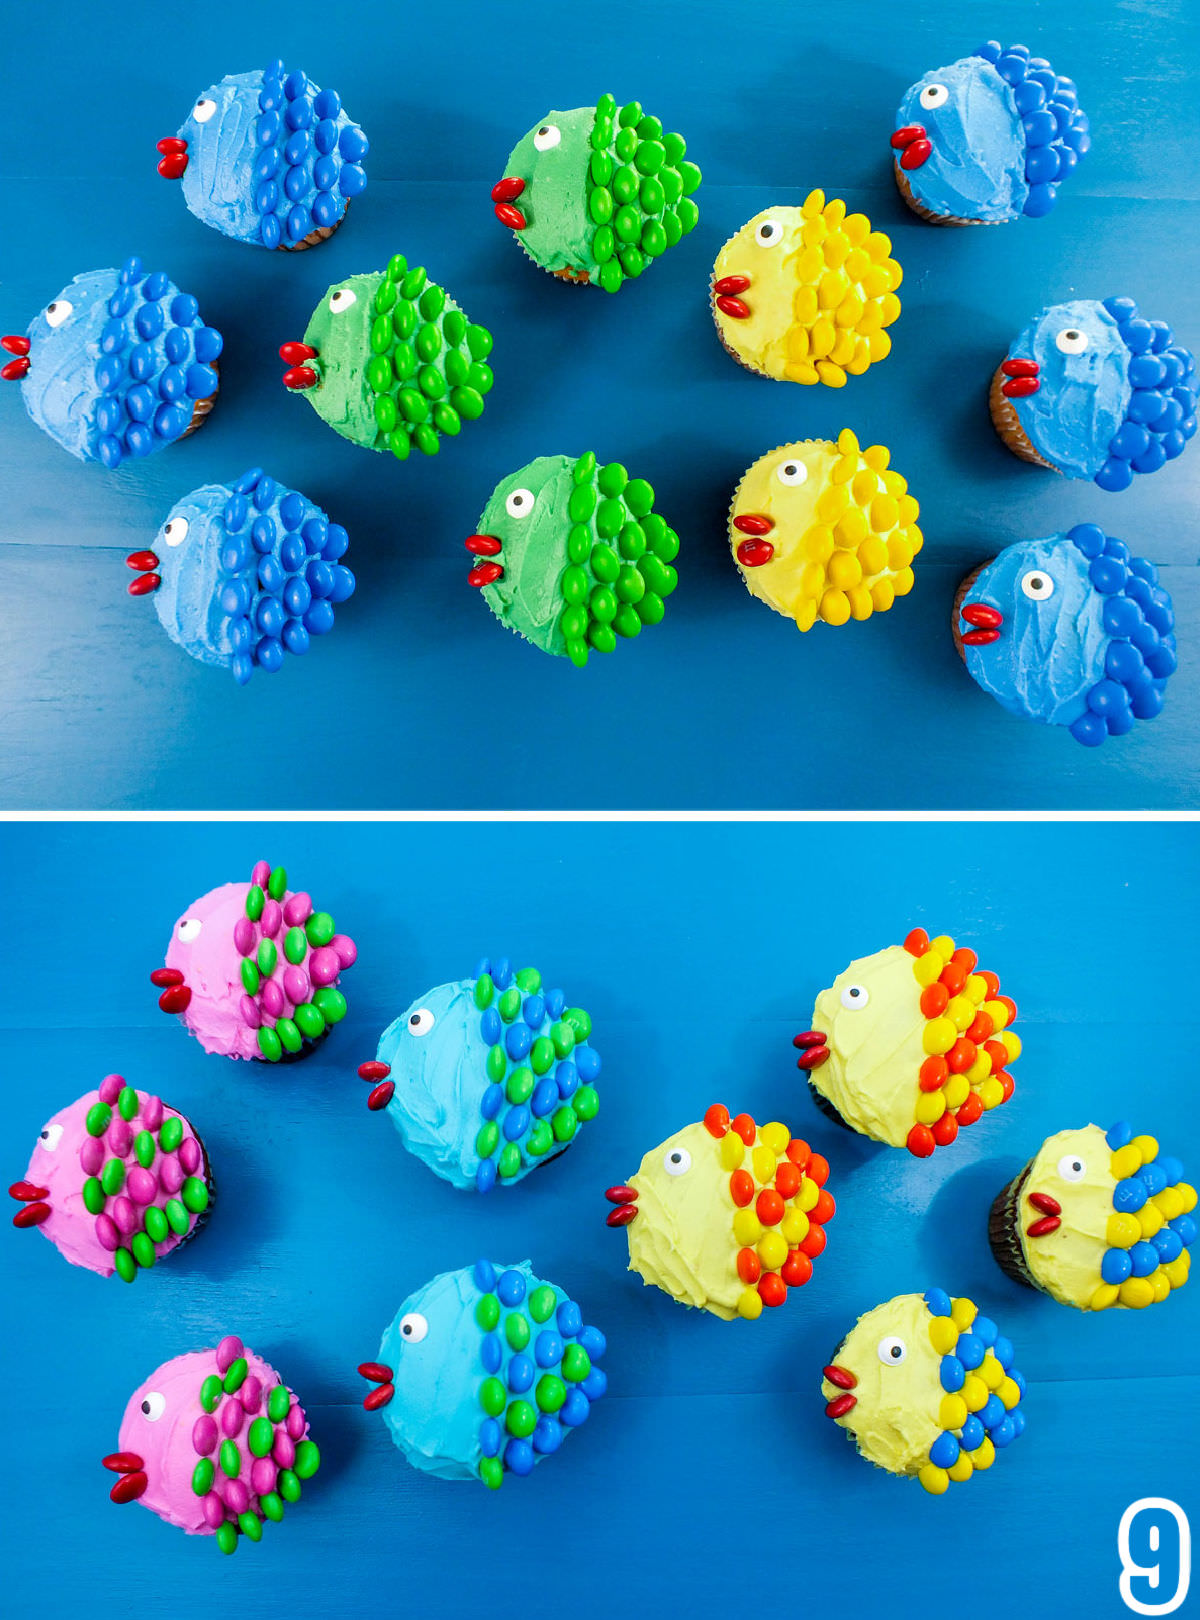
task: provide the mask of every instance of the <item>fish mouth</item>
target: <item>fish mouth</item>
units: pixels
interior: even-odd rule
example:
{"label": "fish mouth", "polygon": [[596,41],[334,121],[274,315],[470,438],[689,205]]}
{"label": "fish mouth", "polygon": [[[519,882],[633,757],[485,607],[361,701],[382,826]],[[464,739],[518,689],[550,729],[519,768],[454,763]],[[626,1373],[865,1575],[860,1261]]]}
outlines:
{"label": "fish mouth", "polygon": [[466,549],[474,556],[480,559],[468,574],[468,584],[477,589],[495,582],[504,576],[504,566],[496,560],[502,549],[502,542],[497,536],[484,534],[471,534],[464,542]]}
{"label": "fish mouth", "polygon": [[155,970],[150,975],[151,983],[162,990],[159,1000],[160,1009],[169,1014],[182,1013],[188,1006],[192,998],[192,992],[185,982],[183,973],[177,969],[163,967]]}
{"label": "fish mouth", "polygon": [[361,1064],[358,1070],[359,1078],[372,1085],[372,1089],[367,1099],[367,1105],[370,1110],[377,1111],[384,1109],[391,1100],[395,1090],[395,1083],[388,1078],[391,1072],[390,1065],[379,1060],[371,1060]]}
{"label": "fish mouth", "polygon": [[282,377],[283,385],[291,391],[296,392],[319,386],[321,381],[320,370],[308,362],[319,361],[319,350],[301,341],[289,340],[280,347],[279,356],[287,368]]}
{"label": "fish mouth", "polygon": [[24,1206],[15,1213],[12,1224],[20,1229],[36,1226],[46,1220],[53,1211],[48,1201],[49,1189],[27,1181],[21,1180],[9,1186],[9,1196]]}
{"label": "fish mouth", "polygon": [[973,646],[988,645],[1000,639],[1003,615],[1000,610],[989,604],[978,602],[965,602],[960,610],[960,616],[971,628],[960,636],[963,644]]}
{"label": "fish mouth", "polygon": [[491,199],[494,205],[494,213],[503,224],[514,230],[520,231],[526,228],[528,222],[521,209],[515,206],[517,199],[525,192],[526,184],[524,179],[514,176],[499,180],[491,191]]}
{"label": "fish mouth", "polygon": [[0,348],[15,357],[0,368],[0,378],[7,380],[19,380],[28,374],[30,367],[29,351],[31,342],[28,337],[21,335],[0,335]]}
{"label": "fish mouth", "polygon": [[765,514],[747,513],[736,516],[733,520],[733,528],[748,537],[736,547],[736,557],[743,567],[754,567],[763,566],[773,558],[775,549],[772,543],[765,538],[775,527],[774,520]]}
{"label": "fish mouth", "polygon": [[1026,1202],[1038,1212],[1038,1217],[1025,1228],[1026,1236],[1035,1238],[1048,1235],[1059,1228],[1061,1224],[1061,1204],[1050,1195],[1042,1192],[1033,1192],[1028,1195]]}
{"label": "fish mouth", "polygon": [[899,154],[897,161],[901,168],[910,171],[919,167],[931,156],[933,148],[925,127],[919,124],[901,126],[894,131],[890,139],[890,144]]}
{"label": "fish mouth", "polygon": [[856,1387],[858,1381],[855,1374],[835,1362],[828,1365],[823,1369],[823,1377],[842,1392],[830,1400],[825,1407],[826,1415],[834,1420],[844,1416],[857,1405],[857,1397],[850,1392]]}
{"label": "fish mouth", "polygon": [[129,595],[137,597],[149,594],[158,589],[162,582],[161,577],[156,571],[159,566],[159,558],[151,549],[129,553],[126,559],[127,566],[138,571],[138,577],[132,580],[127,587]]}
{"label": "fish mouth", "polygon": [[605,1189],[605,1199],[615,1206],[606,1216],[606,1224],[610,1227],[622,1227],[630,1225],[636,1218],[638,1213],[637,1204],[638,1190],[626,1184],[621,1184]]}
{"label": "fish mouth", "polygon": [[158,173],[165,178],[176,180],[181,179],[188,166],[188,141],[181,137],[166,137],[156,142],[156,148],[160,155],[157,167]]}
{"label": "fish mouth", "polygon": [[830,1052],[826,1044],[826,1036],[822,1031],[810,1030],[798,1034],[793,1037],[793,1046],[801,1051],[797,1061],[797,1067],[805,1071],[810,1071],[823,1065],[830,1058]]}
{"label": "fish mouth", "polygon": [[102,1467],[121,1475],[110,1491],[110,1499],[120,1505],[139,1499],[148,1487],[148,1477],[144,1470],[143,1460],[138,1454],[130,1452],[119,1452],[103,1457]]}
{"label": "fish mouth", "polygon": [[373,1362],[364,1362],[359,1365],[357,1370],[361,1376],[376,1386],[365,1397],[362,1404],[367,1411],[377,1410],[390,1402],[395,1393],[393,1370],[384,1364]]}
{"label": "fish mouth", "polygon": [[1002,393],[1009,398],[1029,397],[1040,389],[1040,363],[1030,358],[1010,357],[1004,360],[1000,368],[1006,379],[1001,388]]}
{"label": "fish mouth", "polygon": [[747,319],[753,312],[740,296],[744,292],[752,285],[751,278],[740,273],[723,277],[715,281],[712,288],[716,306],[721,312],[735,319]]}

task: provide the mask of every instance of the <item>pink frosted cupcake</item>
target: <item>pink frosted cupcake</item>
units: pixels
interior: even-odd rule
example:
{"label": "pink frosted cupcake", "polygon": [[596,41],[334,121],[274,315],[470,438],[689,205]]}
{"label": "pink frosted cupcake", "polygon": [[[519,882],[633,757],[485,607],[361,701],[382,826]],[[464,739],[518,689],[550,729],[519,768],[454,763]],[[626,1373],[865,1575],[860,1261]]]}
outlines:
{"label": "pink frosted cupcake", "polygon": [[109,1494],[118,1505],[138,1500],[163,1520],[191,1534],[213,1535],[222,1553],[234,1553],[240,1535],[259,1542],[265,1520],[281,1521],[285,1504],[299,1501],[302,1483],[316,1473],[321,1458],[317,1447],[309,1438],[305,1411],[275,1371],[234,1336],[227,1336],[213,1349],[180,1355],[161,1365],[130,1397],[119,1431],[119,1450],[103,1459],[104,1467],[120,1475]]}
{"label": "pink frosted cupcake", "polygon": [[10,1186],[10,1195],[22,1204],[12,1221],[19,1228],[37,1227],[71,1263],[110,1278],[115,1271],[126,1283],[189,1240],[207,1219],[213,1199],[213,1183],[206,1151],[190,1122],[155,1095],[137,1091],[116,1074],[107,1076],[97,1089],[57,1113],[42,1129],[24,1179]]}
{"label": "pink frosted cupcake", "polygon": [[158,1003],[165,1012],[176,1014],[207,1052],[235,1058],[285,1062],[304,1055],[346,1014],[346,1001],[339,987],[339,975],[357,960],[354,940],[337,932],[330,913],[314,910],[310,895],[289,891],[285,869],[258,862],[248,883],[223,884],[194,902],[174,926],[165,966],[149,975],[162,992]]}

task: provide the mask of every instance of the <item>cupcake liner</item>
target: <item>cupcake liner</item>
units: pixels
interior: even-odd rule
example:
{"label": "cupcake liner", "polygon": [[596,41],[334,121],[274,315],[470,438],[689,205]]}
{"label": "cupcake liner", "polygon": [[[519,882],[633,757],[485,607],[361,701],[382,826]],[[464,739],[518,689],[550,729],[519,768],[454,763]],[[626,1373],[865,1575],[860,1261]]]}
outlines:
{"label": "cupcake liner", "polygon": [[251,1060],[275,1067],[301,1061],[327,1039],[332,1026],[328,1026],[321,1034],[314,1038],[304,1037],[301,1048],[296,1053],[283,1048],[280,1057],[272,1062],[257,1051]]}
{"label": "cupcake liner", "polygon": [[999,437],[1010,451],[1025,461],[1050,470],[1059,470],[1037,452],[1023,429],[1014,406],[1008,396],[1003,393],[1003,384],[1007,380],[1000,366],[992,376],[989,392],[989,405],[993,424]]}
{"label": "cupcake liner", "polygon": [[305,251],[326,241],[339,229],[349,210],[350,202],[348,198],[342,216],[334,225],[327,227],[316,227],[303,238],[294,243],[279,242],[279,251],[298,252]]}
{"label": "cupcake liner", "polygon": [[218,387],[213,393],[205,398],[194,402],[192,420],[181,436],[181,440],[191,436],[200,428],[211,411],[219,393],[219,360],[213,362],[213,369],[218,373]]}
{"label": "cupcake liner", "polygon": [[960,657],[965,665],[966,659],[965,647],[962,639],[963,633],[961,626],[961,608],[971,588],[980,574],[987,568],[994,559],[989,559],[979,565],[962,579],[956,591],[952,607],[951,626],[953,640]]}
{"label": "cupcake liner", "polygon": [[1038,1291],[1042,1291],[1028,1269],[1020,1237],[1020,1208],[1022,1193],[1032,1168],[1031,1160],[1015,1178],[1002,1189],[993,1202],[989,1215],[988,1231],[989,1243],[998,1265],[1013,1281]]}
{"label": "cupcake liner", "polygon": [[854,1127],[849,1124],[833,1104],[816,1086],[810,1077],[807,1083],[813,1101],[821,1113],[834,1123],[846,1130],[856,1134]]}
{"label": "cupcake liner", "polygon": [[998,225],[1006,221],[987,221],[958,216],[935,214],[915,198],[907,177],[897,161],[893,166],[897,188],[910,210],[927,222],[935,225],[951,227],[961,227],[981,225]]}

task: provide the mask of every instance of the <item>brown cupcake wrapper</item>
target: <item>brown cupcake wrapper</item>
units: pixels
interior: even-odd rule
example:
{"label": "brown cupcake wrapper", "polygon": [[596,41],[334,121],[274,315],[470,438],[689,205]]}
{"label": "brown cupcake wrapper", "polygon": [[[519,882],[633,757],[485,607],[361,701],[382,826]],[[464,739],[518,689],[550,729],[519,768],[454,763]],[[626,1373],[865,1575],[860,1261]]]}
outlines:
{"label": "brown cupcake wrapper", "polygon": [[961,626],[961,608],[971,588],[980,574],[995,558],[980,564],[962,579],[958,587],[953,602],[951,624],[953,640],[960,657],[965,664],[966,658],[965,647],[962,639],[963,633]]}
{"label": "brown cupcake wrapper", "polygon": [[1001,367],[997,367],[989,387],[989,406],[993,424],[998,435],[1007,448],[1020,458],[1030,463],[1052,471],[1059,470],[1037,452],[1023,429],[1013,403],[1003,392],[1003,384],[1007,380]]}
{"label": "brown cupcake wrapper", "polygon": [[266,1058],[256,1051],[252,1059],[273,1068],[301,1061],[324,1042],[328,1037],[332,1026],[327,1025],[324,1031],[315,1038],[304,1037],[301,1048],[295,1052],[291,1052],[284,1048],[279,1058],[273,1061]]}
{"label": "brown cupcake wrapper", "polygon": [[998,1265],[1013,1281],[1038,1291],[1043,1291],[1028,1268],[1020,1236],[1020,1209],[1022,1194],[1032,1168],[1031,1160],[1015,1178],[1004,1187],[994,1200],[989,1214],[988,1233],[990,1247]]}
{"label": "brown cupcake wrapper", "polygon": [[179,439],[183,440],[190,436],[200,428],[211,411],[219,393],[219,359],[213,362],[213,369],[218,373],[218,387],[210,396],[194,402],[192,420]]}
{"label": "brown cupcake wrapper", "polygon": [[927,222],[936,225],[950,227],[961,227],[985,225],[1002,225],[1006,221],[987,221],[958,216],[936,214],[916,199],[906,175],[899,162],[895,160],[893,167],[897,188],[910,210]]}
{"label": "brown cupcake wrapper", "polygon": [[279,242],[279,251],[294,252],[305,251],[326,241],[339,229],[349,210],[351,200],[347,199],[341,218],[334,225],[327,227],[316,227],[303,238],[294,243]]}
{"label": "brown cupcake wrapper", "polygon": [[827,1118],[840,1127],[854,1134],[861,1134],[854,1131],[854,1127],[849,1124],[834,1105],[819,1089],[810,1077],[807,1082],[811,1097],[818,1110]]}

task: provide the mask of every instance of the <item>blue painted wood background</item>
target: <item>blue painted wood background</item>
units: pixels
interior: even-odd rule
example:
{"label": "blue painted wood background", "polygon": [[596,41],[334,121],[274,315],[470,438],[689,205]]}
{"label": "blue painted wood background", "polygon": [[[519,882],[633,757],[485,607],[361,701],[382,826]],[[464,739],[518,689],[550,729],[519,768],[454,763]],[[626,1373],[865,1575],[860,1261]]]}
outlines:
{"label": "blue painted wood background", "polygon": [[[1200,871],[1194,832],[1178,827],[511,826],[249,826],[0,828],[0,909],[6,936],[0,1163],[16,1179],[44,1118],[113,1069],[185,1110],[208,1143],[220,1189],[211,1222],[190,1247],[127,1288],[70,1268],[36,1232],[0,1231],[4,1323],[0,1333],[0,1555],[6,1616],[212,1613],[610,1619],[616,1614],[857,1614],[919,1620],[948,1606],[1105,1620],[1118,1615],[1116,1529],[1132,1500],[1163,1494],[1200,1517],[1200,1283],[1151,1311],[1084,1316],[1010,1282],[992,1262],[984,1232],[991,1199],[1052,1130],[1127,1116],[1195,1172],[1200,1159],[1192,1035]],[[438,1481],[409,1468],[362,1401],[356,1369],[410,1289],[481,1254],[523,1259],[571,1291],[609,1336],[609,1394],[556,1458],[498,1492]],[[591,1012],[603,1066],[601,1115],[545,1174],[483,1199],[454,1192],[409,1155],[354,1073],[384,1024],[432,985],[467,973],[484,951],[535,964]],[[806,1098],[790,1042],[832,974],[919,924],[972,944],[1017,1000],[1024,1043],[1013,1101],[926,1162],[829,1125]],[[626,1271],[626,1239],[605,1227],[604,1188],[633,1172],[643,1153],[714,1101],[787,1122],[829,1157],[838,1210],[812,1284],[752,1326],[689,1312]],[[286,1521],[229,1560],[135,1507],[113,1508],[99,1458],[114,1447],[125,1398],[160,1361],[236,1330],[291,1381],[308,1407],[324,1465]],[[939,1499],[870,1467],[823,1415],[819,1371],[856,1315],[893,1294],[936,1284],[978,1300],[1012,1338],[1029,1384],[1027,1434],[985,1475]],[[347,1021],[314,1057],[284,1069],[212,1059],[158,1008],[148,979],[176,917],[207,886],[247,873],[260,855],[286,867],[360,944]],[[1173,1586],[1166,1533],[1161,1599]]]}
{"label": "blue painted wood background", "polygon": [[[984,396],[994,364],[1029,314],[1064,297],[1129,293],[1200,348],[1200,11],[1191,0],[1103,0],[1068,8],[1049,0],[775,3],[750,13],[723,0],[610,0],[600,9],[525,0],[459,0],[452,19],[408,3],[349,10],[314,0],[210,0],[169,13],[64,0],[52,8],[17,7],[6,21],[4,118],[0,330],[16,331],[78,271],[138,253],[192,291],[227,338],[219,407],[197,438],[113,475],[74,462],[26,421],[15,388],[0,390],[0,804],[12,807],[1070,807],[1177,807],[1197,804],[1200,680],[1191,647],[1200,613],[1196,533],[1200,448],[1116,497],[1017,462],[994,438]],[[1181,620],[1182,664],[1161,719],[1096,752],[1004,714],[965,675],[947,628],[956,582],[1006,542],[1097,520],[1162,566]],[[580,673],[505,634],[469,587],[463,547],[495,482],[534,455],[591,448],[649,478],[682,538],[680,584],[661,627]],[[301,487],[349,528],[360,589],[314,655],[246,688],[191,662],[162,635],[150,602],[128,598],[124,554],[147,545],[178,495],[256,464]],[[327,285],[400,250],[426,265],[495,336],[495,388],[485,416],[432,461],[397,465],[342,442],[280,384],[279,342],[298,335]],[[915,593],[882,618],[803,636],[744,592],[727,550],[724,516],[741,471],[768,448],[846,427],[889,446],[922,505],[925,540]],[[548,109],[590,102],[604,89],[639,99],[686,135],[704,172],[700,227],[646,277],[613,299],[539,275],[492,216],[488,193],[516,139]],[[269,255],[224,240],[188,216],[177,189],[155,175],[155,148],[208,83],[282,53],[340,92],[373,141],[369,189],[331,244],[299,256]],[[938,230],[915,221],[894,192],[888,140],[899,98],[913,78],[997,33],[1030,42],[1078,80],[1096,144],[1049,218],[996,230]],[[840,391],[774,384],[738,369],[713,333],[707,287],[715,251],[751,214],[773,201],[798,202],[817,184],[890,231],[906,273],[892,357]]]}

